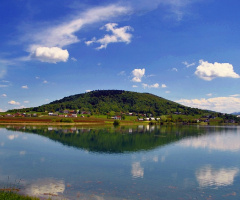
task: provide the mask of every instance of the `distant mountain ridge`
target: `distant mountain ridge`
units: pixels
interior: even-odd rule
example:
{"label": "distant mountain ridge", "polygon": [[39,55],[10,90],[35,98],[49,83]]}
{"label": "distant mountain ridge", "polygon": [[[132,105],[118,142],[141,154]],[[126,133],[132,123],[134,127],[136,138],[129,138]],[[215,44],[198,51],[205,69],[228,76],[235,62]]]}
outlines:
{"label": "distant mountain ridge", "polygon": [[29,108],[11,110],[9,111],[15,112],[26,111],[24,112],[31,111],[41,112],[50,111],[54,112],[61,111],[67,109],[85,111],[89,111],[96,114],[106,114],[112,111],[122,113],[131,112],[145,114],[149,113],[158,116],[165,114],[171,114],[178,113],[191,114],[214,113],[209,111],[193,108],[187,107],[177,103],[149,93],[142,93],[120,90],[97,90],[86,93],[78,94],[66,97],[41,106]]}
{"label": "distant mountain ridge", "polygon": [[233,112],[235,113],[230,113],[233,115],[240,115],[240,112]]}

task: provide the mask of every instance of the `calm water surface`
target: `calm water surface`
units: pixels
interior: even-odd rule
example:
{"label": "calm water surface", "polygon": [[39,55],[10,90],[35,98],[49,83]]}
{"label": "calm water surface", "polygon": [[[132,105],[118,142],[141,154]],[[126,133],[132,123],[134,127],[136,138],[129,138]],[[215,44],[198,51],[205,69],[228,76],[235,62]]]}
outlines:
{"label": "calm water surface", "polygon": [[177,127],[143,126],[109,128],[55,127],[12,126],[0,127],[0,188],[20,188],[20,192],[28,195],[41,197],[42,199],[50,197],[54,199],[109,200],[125,199],[134,200],[142,199],[147,200],[186,199],[240,199],[240,127],[206,127],[188,126]]}

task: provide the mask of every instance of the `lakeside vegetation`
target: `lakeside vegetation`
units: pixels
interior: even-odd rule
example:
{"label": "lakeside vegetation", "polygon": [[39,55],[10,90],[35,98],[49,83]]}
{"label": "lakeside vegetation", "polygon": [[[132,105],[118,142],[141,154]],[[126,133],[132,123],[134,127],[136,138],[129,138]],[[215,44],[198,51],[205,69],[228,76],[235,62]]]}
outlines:
{"label": "lakeside vegetation", "polygon": [[26,196],[15,193],[16,192],[8,191],[0,190],[0,199],[3,200],[40,200],[39,198]]}

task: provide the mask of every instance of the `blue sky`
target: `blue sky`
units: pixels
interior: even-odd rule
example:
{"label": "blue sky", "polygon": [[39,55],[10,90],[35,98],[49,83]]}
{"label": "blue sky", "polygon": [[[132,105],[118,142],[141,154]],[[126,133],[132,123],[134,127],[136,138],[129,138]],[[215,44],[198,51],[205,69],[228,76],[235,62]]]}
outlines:
{"label": "blue sky", "polygon": [[147,92],[188,106],[214,110],[226,113],[240,111],[240,55],[240,22],[239,1],[235,0],[143,0],[86,0],[82,1],[70,0],[53,0],[49,1],[23,0],[2,0],[0,7],[0,22],[1,26],[0,39],[0,111],[5,111],[9,109],[38,106],[67,96],[100,89],[117,89],[140,92]]}

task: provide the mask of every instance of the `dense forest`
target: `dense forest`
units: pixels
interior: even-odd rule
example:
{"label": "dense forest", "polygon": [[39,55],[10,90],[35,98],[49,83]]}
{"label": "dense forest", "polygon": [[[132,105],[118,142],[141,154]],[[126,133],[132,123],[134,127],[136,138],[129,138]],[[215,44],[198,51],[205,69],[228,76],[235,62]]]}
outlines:
{"label": "dense forest", "polygon": [[190,114],[200,114],[208,112],[199,109],[187,107],[179,104],[157,96],[147,93],[141,93],[119,90],[97,90],[91,92],[69,96],[59,100],[54,101],[48,104],[37,107],[20,109],[16,110],[10,110],[10,112],[29,112],[27,111],[43,112],[47,111],[52,112],[61,111],[67,109],[73,110],[88,111],[94,114],[106,114],[112,111],[124,113],[151,114],[157,116],[168,114],[180,113],[189,115]]}

